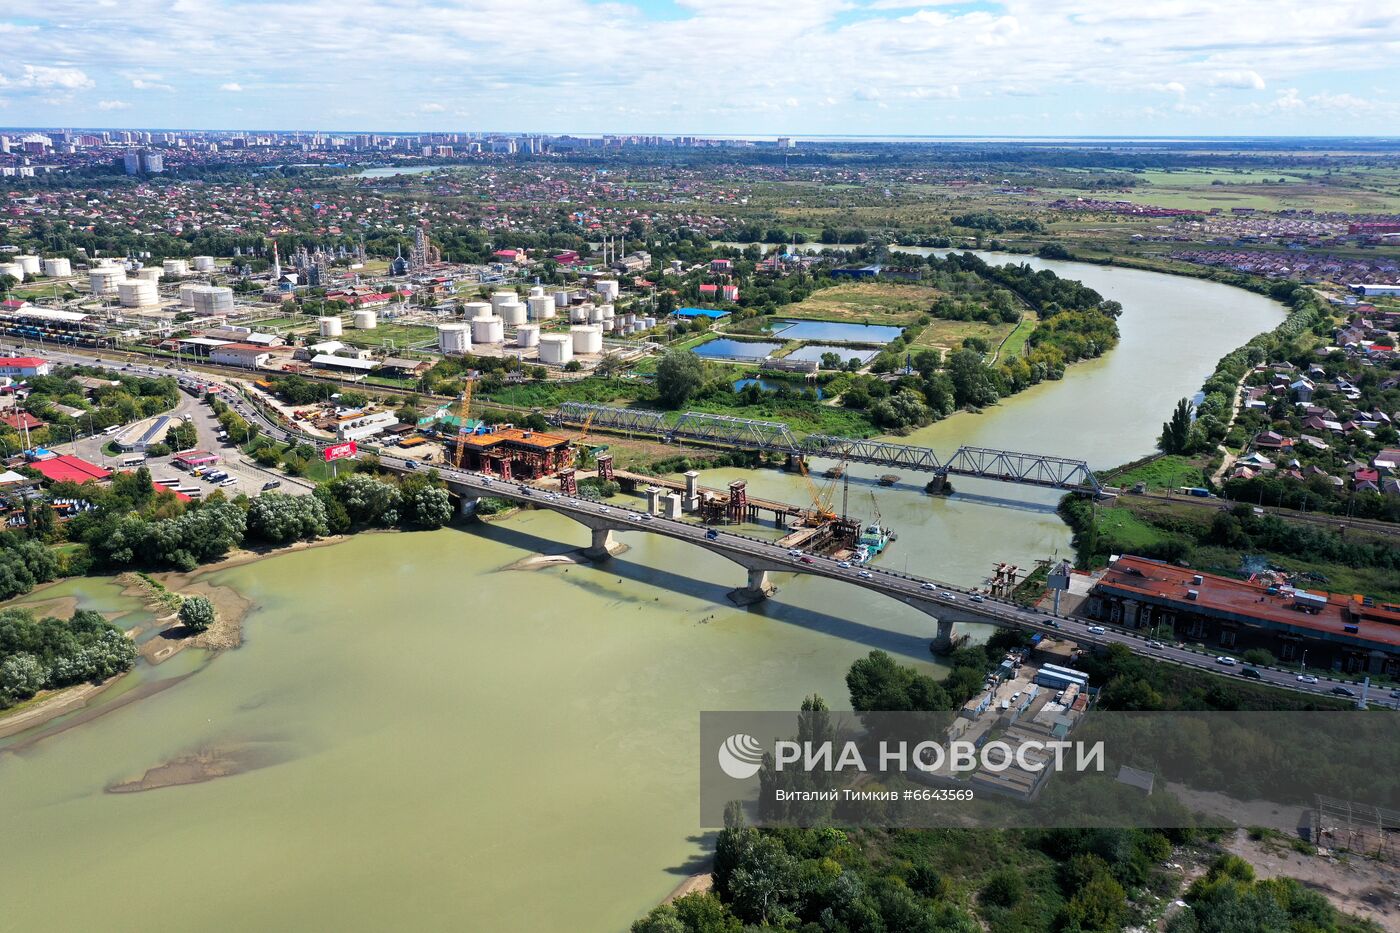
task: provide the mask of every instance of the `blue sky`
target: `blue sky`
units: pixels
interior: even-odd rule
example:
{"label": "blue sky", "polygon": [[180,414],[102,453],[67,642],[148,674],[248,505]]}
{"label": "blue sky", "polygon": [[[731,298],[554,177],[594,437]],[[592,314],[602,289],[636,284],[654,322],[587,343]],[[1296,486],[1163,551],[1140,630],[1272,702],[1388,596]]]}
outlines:
{"label": "blue sky", "polygon": [[1392,0],[1020,0],[957,2],[902,0],[403,0],[276,2],[269,0],[7,0],[0,10],[0,125],[421,131],[472,130],[790,135],[1390,135],[1400,114],[1400,5]]}

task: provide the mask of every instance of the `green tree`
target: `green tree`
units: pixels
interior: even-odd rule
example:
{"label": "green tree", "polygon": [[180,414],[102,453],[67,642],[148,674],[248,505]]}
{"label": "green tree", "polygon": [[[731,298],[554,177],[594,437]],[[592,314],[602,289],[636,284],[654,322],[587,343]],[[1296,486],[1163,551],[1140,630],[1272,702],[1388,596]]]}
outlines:
{"label": "green tree", "polygon": [[1164,423],[1158,446],[1165,454],[1179,454],[1189,452],[1191,443],[1192,407],[1187,399],[1179,400],[1170,419]]}
{"label": "green tree", "polygon": [[669,350],[657,364],[656,384],[660,400],[669,408],[680,408],[699,392],[705,381],[705,370],[703,362],[692,350]]}
{"label": "green tree", "polygon": [[202,596],[192,596],[184,599],[181,605],[178,615],[179,621],[189,630],[197,633],[206,631],[216,620],[215,608],[210,600]]}

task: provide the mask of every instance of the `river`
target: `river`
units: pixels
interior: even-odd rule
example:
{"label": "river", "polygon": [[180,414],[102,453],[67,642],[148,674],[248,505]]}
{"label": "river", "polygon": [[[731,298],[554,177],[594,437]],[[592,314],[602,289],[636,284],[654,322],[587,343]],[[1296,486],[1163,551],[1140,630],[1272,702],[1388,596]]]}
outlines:
{"label": "river", "polygon": [[[0,741],[0,834],[10,855],[0,876],[0,929],[235,930],[254,928],[620,930],[696,869],[713,844],[697,831],[696,741],[699,709],[789,708],[814,691],[839,708],[848,704],[843,675],[852,660],[876,646],[929,669],[930,620],[901,605],[831,581],[780,577],[778,597],[751,611],[735,610],[723,596],[744,574],[724,559],[669,539],[624,533],[631,550],[601,568],[503,569],[530,552],[584,545],[588,532],[553,513],[534,511],[494,524],[419,534],[374,534],[212,574],[253,601],[244,644],[183,682],[59,735],[25,746],[23,735]],[[958,415],[909,438],[947,453],[963,442],[1083,457],[1101,467],[1148,453],[1174,399],[1193,393],[1219,356],[1282,319],[1282,307],[1253,294],[1187,278],[1087,265],[1026,260],[1079,279],[1123,303],[1122,342],[1113,352],[980,414]],[[982,581],[996,560],[1022,564],[1069,549],[1049,492],[960,479],[952,498],[924,497],[917,474],[888,489],[873,484],[876,468],[856,468],[848,490],[851,513],[880,512],[900,535],[881,561],[966,585]],[[103,791],[174,757],[221,749],[237,752],[253,769],[204,783],[122,795]],[[716,470],[703,480],[713,486],[744,474],[755,493],[804,500],[801,479],[774,471]],[[141,667],[97,703],[115,704],[126,692],[201,666],[201,655],[189,650],[158,668]],[[107,582],[65,582],[60,591],[116,613],[140,613]]]}

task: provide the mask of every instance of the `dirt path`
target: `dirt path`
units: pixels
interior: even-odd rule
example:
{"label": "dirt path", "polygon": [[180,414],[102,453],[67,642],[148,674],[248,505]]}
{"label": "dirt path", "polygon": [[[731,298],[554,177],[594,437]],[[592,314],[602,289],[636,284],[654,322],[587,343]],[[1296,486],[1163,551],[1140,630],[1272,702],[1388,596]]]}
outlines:
{"label": "dirt path", "polygon": [[1255,867],[1257,875],[1262,878],[1290,877],[1324,896],[1340,910],[1374,921],[1386,930],[1400,933],[1400,866],[1351,855],[1345,859],[1324,855],[1306,855],[1294,849],[1287,841],[1268,838],[1252,840],[1246,832],[1241,831],[1223,845],[1226,850],[1243,858]]}

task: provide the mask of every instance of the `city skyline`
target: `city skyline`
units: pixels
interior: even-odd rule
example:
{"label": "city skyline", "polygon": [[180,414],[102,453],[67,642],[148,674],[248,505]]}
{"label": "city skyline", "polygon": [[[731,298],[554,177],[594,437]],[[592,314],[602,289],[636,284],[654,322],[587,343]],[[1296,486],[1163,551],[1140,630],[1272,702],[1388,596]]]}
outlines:
{"label": "city skyline", "polygon": [[493,0],[370,2],[351,18],[325,4],[271,5],[228,0],[140,0],[122,4],[24,1],[0,18],[0,39],[12,53],[0,67],[0,123],[15,127],[110,126],[204,130],[247,128],[426,133],[502,127],[501,132],[737,136],[1069,136],[1370,135],[1400,113],[1393,51],[1400,42],[1400,11],[1366,0],[1318,7],[1296,3],[1216,5],[1188,0],[1143,13],[1096,0],[946,3],[935,0],[824,0],[801,4],[696,0],[596,3],[579,0],[501,4]]}

